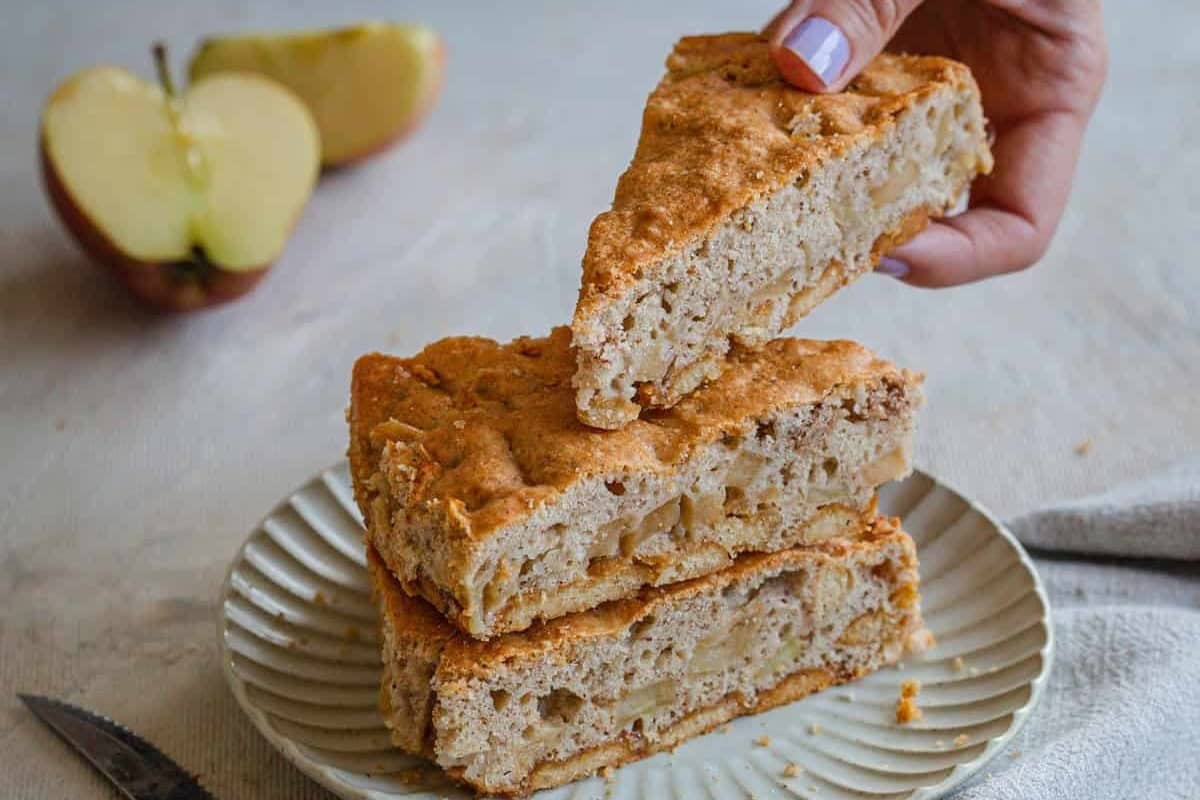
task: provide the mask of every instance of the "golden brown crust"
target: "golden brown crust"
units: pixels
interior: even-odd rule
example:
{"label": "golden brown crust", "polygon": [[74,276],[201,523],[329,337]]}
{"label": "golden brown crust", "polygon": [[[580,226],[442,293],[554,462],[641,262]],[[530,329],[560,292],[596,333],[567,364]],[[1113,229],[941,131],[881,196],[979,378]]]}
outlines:
{"label": "golden brown crust", "polygon": [[445,518],[445,544],[465,550],[504,526],[524,518],[584,477],[628,473],[660,474],[673,472],[694,450],[730,434],[743,434],[756,418],[778,409],[816,402],[838,388],[878,383],[916,385],[921,378],[878,358],[861,345],[846,341],[775,340],[758,352],[734,352],[723,374],[667,411],[650,412],[620,431],[598,431],[577,421],[570,377],[575,367],[568,328],[559,327],[543,340],[523,337],[505,345],[483,338],[451,338],[436,342],[411,359],[375,354],[360,357],[354,368],[349,412],[350,436],[349,456],[357,500],[366,518],[383,487],[373,485],[371,476],[390,467],[408,490],[403,502],[409,512],[436,514]]}
{"label": "golden brown crust", "polygon": [[[639,281],[659,261],[713,230],[735,211],[795,181],[822,162],[838,157],[864,138],[877,142],[885,125],[916,102],[947,85],[977,98],[979,92],[966,66],[938,57],[880,54],[843,92],[830,95],[811,95],[784,82],[772,61],[764,38],[751,32],[681,38],[667,61],[667,73],[647,101],[639,141],[631,165],[618,181],[612,209],[598,216],[591,228],[583,264],[583,280],[575,316],[575,327],[582,327],[593,313]],[[985,149],[979,158],[985,172],[990,161]]]}
{"label": "golden brown crust", "polygon": [[[903,568],[916,570],[916,551],[894,518],[876,517],[858,539],[833,539],[815,545],[776,552],[744,555],[725,570],[667,586],[644,588],[632,597],[610,602],[596,608],[536,624],[524,631],[506,634],[487,641],[475,639],[453,627],[423,600],[408,596],[374,553],[369,561],[374,589],[383,598],[395,632],[409,641],[426,641],[431,637],[444,644],[438,667],[438,681],[443,684],[473,677],[486,678],[491,670],[513,659],[527,659],[548,652],[561,650],[573,642],[594,637],[610,636],[654,612],[659,606],[724,587],[759,572],[794,569],[815,560],[846,558],[849,553],[866,551],[879,547],[882,540],[903,536],[907,553]],[[916,599],[916,587],[911,587],[911,596]]]}

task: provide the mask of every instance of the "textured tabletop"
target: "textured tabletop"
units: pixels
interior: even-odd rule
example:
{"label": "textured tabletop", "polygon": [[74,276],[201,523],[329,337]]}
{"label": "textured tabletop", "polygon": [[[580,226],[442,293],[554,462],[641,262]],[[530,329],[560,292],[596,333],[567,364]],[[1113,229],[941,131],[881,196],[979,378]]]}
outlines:
{"label": "textured tabletop", "polygon": [[[571,317],[588,223],[606,205],[633,149],[644,99],[679,34],[754,27],[771,16],[772,2],[608,3],[257,3],[62,2],[2,3],[0,12],[0,467],[0,797],[114,797],[18,705],[15,689],[58,695],[118,717],[176,756],[224,798],[328,798],[272,751],[240,714],[223,684],[215,651],[215,599],[226,565],[250,528],[281,496],[344,453],[348,376],[355,355],[377,349],[407,354],[446,334],[540,335]],[[966,288],[930,293],[870,275],[803,320],[798,335],[858,339],[890,359],[929,373],[918,463],[1007,517],[1156,471],[1199,447],[1200,419],[1200,105],[1200,7],[1191,0],[1163,0],[1147,15],[1136,2],[1106,4],[1113,53],[1110,83],[1088,136],[1071,205],[1050,254],[1031,272]],[[115,62],[150,75],[149,44],[157,36],[171,43],[177,69],[200,36],[221,31],[337,23],[391,13],[431,23],[449,42],[448,78],[439,106],[414,138],[372,162],[325,176],[282,260],[253,295],[224,308],[187,317],[149,316],[79,254],[51,214],[36,172],[36,127],[42,99],[68,73],[96,62]],[[1050,563],[1052,599],[1072,599]],[[1151,596],[1161,582],[1146,579],[1138,590]]]}

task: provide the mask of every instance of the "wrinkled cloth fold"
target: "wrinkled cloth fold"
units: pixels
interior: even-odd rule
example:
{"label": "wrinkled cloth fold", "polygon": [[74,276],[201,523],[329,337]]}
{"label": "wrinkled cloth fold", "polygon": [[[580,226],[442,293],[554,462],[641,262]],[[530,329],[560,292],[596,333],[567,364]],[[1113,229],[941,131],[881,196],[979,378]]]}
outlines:
{"label": "wrinkled cloth fold", "polygon": [[1011,521],[1008,526],[1026,546],[1057,551],[1145,558],[1200,559],[1200,458],[1184,462],[1165,472],[1105,492],[1024,515]]}
{"label": "wrinkled cloth fold", "polygon": [[1040,704],[1021,733],[981,775],[951,795],[954,800],[1049,800],[1053,798],[1155,798],[1200,798],[1200,561],[1200,459],[1113,490],[1013,519],[1009,527],[1031,548],[1051,600],[1056,653],[1050,679]]}

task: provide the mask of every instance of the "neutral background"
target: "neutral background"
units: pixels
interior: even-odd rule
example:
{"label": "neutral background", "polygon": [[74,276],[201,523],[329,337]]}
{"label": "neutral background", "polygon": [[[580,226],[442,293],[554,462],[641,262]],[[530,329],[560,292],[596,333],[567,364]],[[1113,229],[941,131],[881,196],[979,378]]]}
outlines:
{"label": "neutral background", "polygon": [[[343,454],[347,378],[354,356],[374,348],[408,354],[442,335],[540,333],[570,317],[588,223],[609,202],[615,180],[633,151],[642,104],[679,34],[758,27],[775,10],[772,2],[607,3],[286,3],[249,5],[231,0],[171,4],[43,2],[0,9],[0,424],[0,797],[111,797],[112,793],[15,703],[13,690],[41,691],[121,717],[197,772],[216,793],[226,798],[329,797],[272,752],[240,714],[223,685],[215,653],[214,600],[227,563],[255,521],[289,490]],[[1111,3],[1106,8],[1113,56],[1109,86],[1087,140],[1071,205],[1050,255],[1028,273],[953,291],[927,292],[869,275],[797,326],[805,335],[855,338],[930,376],[918,457],[922,465],[1006,517],[1154,472],[1200,449],[1200,8],[1191,0]],[[173,319],[145,313],[81,256],[51,214],[36,173],[36,131],[41,101],[67,74],[96,62],[114,62],[150,75],[148,45],[157,36],[170,42],[178,68],[201,36],[218,32],[333,24],[380,16],[425,21],[441,31],[450,45],[446,86],[437,108],[416,136],[374,161],[324,177],[283,258],[254,294],[224,309]],[[1044,559],[1041,566],[1056,604],[1133,600],[1169,579],[1149,566],[1096,566],[1101,597],[1088,597]],[[1175,570],[1173,602],[1200,605],[1200,589]]]}

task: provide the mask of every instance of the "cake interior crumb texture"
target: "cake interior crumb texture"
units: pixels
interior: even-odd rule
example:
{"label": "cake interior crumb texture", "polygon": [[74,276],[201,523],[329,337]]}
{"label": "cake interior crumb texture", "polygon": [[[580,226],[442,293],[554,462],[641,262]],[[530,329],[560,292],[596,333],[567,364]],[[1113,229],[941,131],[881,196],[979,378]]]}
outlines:
{"label": "cake interior crumb texture", "polygon": [[523,338],[506,345],[480,338],[451,338],[431,345],[415,358],[366,355],[355,366],[350,411],[350,458],[356,496],[368,525],[369,539],[408,592],[428,600],[462,630],[486,638],[629,595],[643,586],[663,585],[723,569],[743,552],[773,551],[857,533],[872,515],[875,487],[908,473],[917,407],[922,403],[919,377],[877,358],[856,343],[781,339],[756,352],[738,351],[725,372],[672,409],[648,414],[620,431],[597,431],[577,421],[570,382],[574,362],[567,328],[558,328],[546,339]]}
{"label": "cake interior crumb texture", "polygon": [[868,65],[842,94],[812,95],[786,85],[773,65],[764,39],[752,33],[682,38],[667,61],[668,72],[647,102],[639,142],[631,165],[618,182],[613,205],[593,222],[583,263],[583,280],[572,326],[579,369],[574,378],[579,417],[589,425],[612,429],[627,425],[646,407],[668,407],[722,370],[724,356],[736,345],[756,347],[775,337],[837,289],[873,268],[879,256],[958,202],[976,173],[990,171],[992,162],[977,87],[967,67],[947,59],[884,54]]}
{"label": "cake interior crumb texture", "polygon": [[431,759],[456,778],[487,794],[518,795],[559,784],[666,749],[743,714],[761,711],[876,670],[926,641],[919,611],[917,564],[913,542],[893,521],[879,517],[862,537],[768,554],[748,554],[720,573],[658,589],[488,641],[474,640],[451,627],[427,602],[407,596],[372,549],[370,571],[382,614],[385,673],[381,701],[396,745]]}

